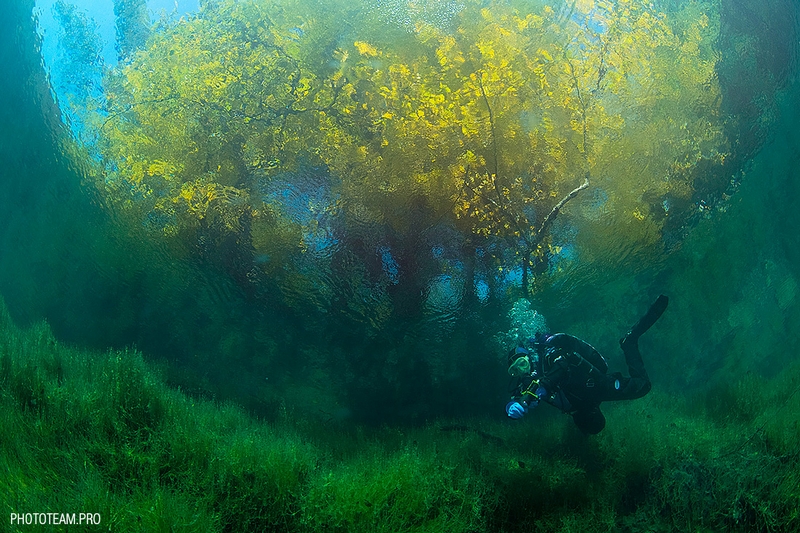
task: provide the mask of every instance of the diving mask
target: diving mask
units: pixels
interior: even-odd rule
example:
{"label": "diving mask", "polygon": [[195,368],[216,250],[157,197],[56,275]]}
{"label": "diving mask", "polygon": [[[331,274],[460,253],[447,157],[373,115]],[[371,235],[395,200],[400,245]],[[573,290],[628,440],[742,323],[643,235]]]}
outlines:
{"label": "diving mask", "polygon": [[513,377],[519,377],[529,375],[531,371],[531,365],[529,357],[526,355],[518,358],[511,364],[508,370],[509,374]]}

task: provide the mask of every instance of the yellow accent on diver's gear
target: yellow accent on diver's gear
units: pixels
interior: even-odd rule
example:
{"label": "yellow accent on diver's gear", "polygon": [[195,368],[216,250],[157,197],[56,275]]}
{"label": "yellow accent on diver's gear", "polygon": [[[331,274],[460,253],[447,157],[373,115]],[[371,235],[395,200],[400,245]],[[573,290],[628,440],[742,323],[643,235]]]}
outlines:
{"label": "yellow accent on diver's gear", "polygon": [[509,374],[514,377],[518,377],[529,374],[531,369],[530,359],[526,356],[522,356],[515,360],[509,368],[508,371]]}
{"label": "yellow accent on diver's gear", "polygon": [[540,399],[538,395],[535,392],[535,390],[538,390],[539,384],[539,380],[533,380],[521,393],[521,397],[525,397],[526,395],[531,396],[536,400]]}

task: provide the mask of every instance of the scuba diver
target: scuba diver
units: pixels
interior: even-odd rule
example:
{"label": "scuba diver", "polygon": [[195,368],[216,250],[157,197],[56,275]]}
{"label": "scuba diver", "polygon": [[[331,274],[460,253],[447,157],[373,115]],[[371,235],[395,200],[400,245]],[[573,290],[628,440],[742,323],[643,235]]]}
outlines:
{"label": "scuba diver", "polygon": [[513,419],[519,419],[542,400],[571,415],[578,428],[585,434],[598,434],[605,426],[605,418],[599,408],[601,402],[636,399],[645,396],[651,389],[651,383],[638,348],[638,340],[662,315],[668,304],[668,297],[660,295],[644,315],[619,342],[625,357],[630,376],[626,377],[618,372],[607,374],[608,366],[603,356],[593,347],[579,338],[563,333],[552,335],[539,333],[528,341],[530,347],[519,346],[509,354],[509,374],[517,379],[514,398],[506,405],[506,414]]}

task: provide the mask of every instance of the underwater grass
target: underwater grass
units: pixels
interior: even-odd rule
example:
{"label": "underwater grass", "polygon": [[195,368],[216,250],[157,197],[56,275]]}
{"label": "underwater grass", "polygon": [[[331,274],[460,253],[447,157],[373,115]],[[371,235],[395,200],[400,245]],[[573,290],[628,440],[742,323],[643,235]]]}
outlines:
{"label": "underwater grass", "polygon": [[15,331],[3,311],[0,347],[0,428],[5,440],[0,459],[4,481],[0,501],[7,520],[10,513],[37,512],[99,512],[105,527],[114,530],[170,531],[285,530],[297,512],[302,479],[314,468],[317,451],[287,429],[277,433],[274,428],[254,422],[238,408],[196,400],[168,388],[159,374],[148,367],[138,352],[127,350],[96,355],[58,346],[44,325],[25,332]]}
{"label": "underwater grass", "polygon": [[434,532],[441,531],[466,532],[483,530],[483,499],[485,490],[480,476],[452,461],[444,460],[436,454],[411,447],[389,455],[373,445],[373,449],[350,462],[328,472],[311,487],[306,498],[306,515],[305,524],[309,530],[339,532],[359,531],[390,532],[402,531],[413,532]]}
{"label": "underwater grass", "polygon": [[561,532],[642,531],[785,531],[800,528],[800,436],[796,414],[800,409],[800,366],[794,365],[770,381],[751,376],[712,384],[705,390],[679,398],[656,391],[639,401],[607,405],[607,428],[597,437],[584,437],[566,417],[547,409],[536,410],[522,423],[507,421],[500,412],[495,419],[438,420],[425,427],[365,428],[305,418],[294,420],[292,411],[283,409],[271,424],[255,420],[237,407],[194,398],[167,386],[162,375],[135,350],[91,353],[59,345],[45,324],[22,331],[14,327],[4,309],[0,313],[0,501],[4,526],[12,512],[100,512],[102,525],[94,530],[137,531],[474,532],[556,531]]}

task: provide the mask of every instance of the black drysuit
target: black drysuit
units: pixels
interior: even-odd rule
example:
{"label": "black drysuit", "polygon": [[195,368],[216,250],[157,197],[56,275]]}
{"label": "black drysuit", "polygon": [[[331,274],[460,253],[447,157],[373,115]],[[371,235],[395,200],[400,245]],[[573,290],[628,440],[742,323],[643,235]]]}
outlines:
{"label": "black drysuit", "polygon": [[609,373],[606,361],[594,347],[579,338],[561,333],[551,337],[544,343],[536,345],[537,355],[534,376],[521,378],[516,397],[523,399],[523,391],[530,390],[532,381],[538,379],[538,384],[547,391],[540,399],[572,415],[575,422],[582,431],[593,434],[603,430],[605,419],[599,409],[600,402],[637,399],[647,394],[652,387],[638,348],[638,338],[632,338],[621,343],[630,375],[626,377],[619,372]]}

